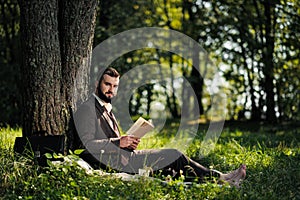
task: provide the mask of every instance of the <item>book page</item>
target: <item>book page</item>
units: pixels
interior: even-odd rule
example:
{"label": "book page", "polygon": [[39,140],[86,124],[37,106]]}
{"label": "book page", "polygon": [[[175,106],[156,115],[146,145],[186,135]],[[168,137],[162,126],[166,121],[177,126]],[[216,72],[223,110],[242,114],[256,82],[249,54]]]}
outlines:
{"label": "book page", "polygon": [[133,124],[127,132],[128,135],[131,135],[135,137],[140,138],[144,136],[145,134],[154,129],[154,125],[150,122],[141,117],[139,117],[137,121]]}

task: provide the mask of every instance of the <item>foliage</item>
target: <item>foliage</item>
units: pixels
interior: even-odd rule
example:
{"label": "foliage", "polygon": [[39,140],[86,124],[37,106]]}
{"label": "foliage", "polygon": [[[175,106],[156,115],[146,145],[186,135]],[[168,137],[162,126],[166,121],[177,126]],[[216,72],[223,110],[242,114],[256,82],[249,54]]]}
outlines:
{"label": "foliage", "polygon": [[19,24],[19,8],[16,0],[9,0],[5,1],[0,1],[0,8],[1,12],[0,17],[0,67],[1,65],[0,74],[0,93],[2,94],[0,100],[0,124],[4,125],[9,124],[14,126],[16,125],[20,125],[21,115],[20,107],[21,103],[21,98],[19,86],[23,83],[20,79],[20,53]]}
{"label": "foliage", "polygon": [[[282,120],[298,119],[298,115],[294,111],[299,112],[299,99],[297,92],[291,92],[299,89],[299,81],[293,78],[299,74],[299,38],[299,30],[298,26],[291,27],[293,23],[299,23],[299,2],[293,1],[278,1],[274,2],[266,1],[247,1],[243,0],[235,1],[228,0],[222,1],[211,1],[201,0],[194,4],[193,7],[196,18],[195,22],[200,30],[204,30],[200,33],[199,39],[202,43],[213,55],[230,86],[228,86],[230,98],[228,104],[230,106],[229,111],[233,119],[250,118],[254,120],[266,119],[269,121],[276,121],[275,118]],[[295,81],[289,82],[285,74],[289,70],[290,79]]]}
{"label": "foliage", "polygon": [[[153,26],[180,31],[200,43],[210,54],[223,76],[228,81],[220,91],[228,96],[227,108],[230,119],[235,119],[267,120],[271,122],[299,119],[299,82],[297,78],[299,73],[299,25],[299,3],[293,0],[272,2],[268,1],[247,1],[243,0],[235,1],[228,0],[224,1],[214,0],[184,1],[176,0],[170,1],[157,0],[146,2],[123,2],[117,1],[103,2],[99,13],[97,34],[95,36],[95,45],[110,36],[129,29],[147,26]],[[168,52],[150,52],[144,50],[140,52],[132,52],[123,56],[115,63],[123,73],[137,65],[149,63],[156,59],[158,64],[164,63],[165,70],[172,70],[172,65],[179,65],[178,74],[186,77],[190,80],[196,77],[191,71],[192,66],[180,60],[179,55],[172,55],[170,60]],[[209,103],[201,106],[201,101],[209,102],[210,96],[202,94],[201,79],[197,79],[196,84],[191,83],[199,101],[200,112],[205,114],[209,108]],[[134,115],[143,109],[140,100],[150,97],[142,94],[143,88],[135,92],[129,104],[135,103],[134,110],[130,110]],[[170,112],[172,117],[178,116],[174,107],[178,106],[169,93],[175,93],[170,82],[169,86],[170,90],[165,93],[166,99],[164,103]],[[197,68],[197,60],[193,60],[192,64]],[[182,99],[182,103],[189,100]],[[182,109],[187,110],[184,104]]]}
{"label": "foliage", "polygon": [[[272,1],[218,0],[210,1],[204,0],[192,1],[182,0],[118,1],[111,1],[100,1],[94,37],[94,46],[111,36],[126,30],[142,27],[160,27],[179,31],[189,36],[200,43],[211,55],[227,82],[222,92],[227,94],[228,98],[227,106],[229,117],[235,119],[251,118],[255,120],[266,119],[268,110],[274,111],[278,120],[299,120],[299,114],[299,63],[299,1],[292,0],[271,2]],[[25,80],[20,80],[20,19],[20,13],[18,4],[16,0],[5,0],[0,3],[1,12],[0,17],[0,63],[1,67],[0,74],[0,93],[4,94],[0,100],[0,124],[20,125],[21,119],[21,101],[20,88]],[[184,61],[177,55],[172,55],[168,52],[160,52],[155,49],[134,51],[122,56],[115,63],[120,72],[124,73],[137,65],[146,64],[155,64],[164,66],[160,74],[170,73],[173,69],[173,73],[188,78],[195,78],[192,73],[190,61]],[[173,117],[179,116],[180,99],[173,100],[174,89],[171,80],[166,87],[162,87],[159,91],[145,91],[152,87],[145,87],[135,91],[130,102],[131,112],[135,114],[148,111],[150,106],[145,107],[141,102],[149,104],[154,99],[158,99],[170,112]],[[194,90],[198,96],[202,95],[203,109],[200,101],[200,109],[209,110],[209,96],[201,93],[201,87]],[[193,88],[202,84],[199,78]],[[184,104],[182,109],[187,110]],[[178,98],[181,94],[176,94]],[[187,85],[182,84],[183,88]]]}
{"label": "foliage", "polygon": [[[0,172],[1,176],[0,189],[0,196],[4,199],[299,199],[300,158],[299,127],[294,125],[279,127],[258,126],[253,128],[252,124],[225,127],[225,128],[214,150],[209,156],[202,158],[198,156],[200,140],[203,136],[202,130],[188,150],[187,154],[205,165],[221,171],[229,171],[237,167],[242,163],[247,163],[247,177],[240,189],[232,188],[227,185],[220,185],[208,182],[203,184],[194,183],[187,185],[183,183],[184,177],[178,180],[172,180],[167,184],[141,177],[138,181],[123,181],[118,178],[97,173],[87,173],[74,162],[66,162],[60,165],[51,164],[48,168],[41,168],[33,164],[31,160],[21,156],[13,154],[13,138],[20,135],[20,130],[15,130],[8,128],[1,129],[1,141]],[[166,131],[174,132],[178,123],[168,124]],[[160,137],[167,142],[167,138],[172,137],[172,133]],[[64,158],[72,159],[76,159],[76,155],[70,155]]]}

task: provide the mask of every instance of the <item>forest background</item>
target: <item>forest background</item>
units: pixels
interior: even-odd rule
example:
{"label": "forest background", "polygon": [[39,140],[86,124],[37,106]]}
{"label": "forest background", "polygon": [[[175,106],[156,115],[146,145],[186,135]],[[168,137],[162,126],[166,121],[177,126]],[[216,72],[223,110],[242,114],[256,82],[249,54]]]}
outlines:
{"label": "forest background", "polygon": [[[98,6],[93,44],[95,46],[111,36],[126,30],[142,27],[159,27],[178,31],[185,34],[195,40],[206,50],[224,81],[223,85],[219,86],[219,93],[227,94],[227,120],[248,120],[273,123],[282,122],[298,121],[300,117],[299,109],[300,105],[299,79],[300,69],[299,58],[300,48],[300,15],[299,1],[262,1],[258,0],[248,1],[241,0],[237,1],[213,1],[161,0],[153,1],[148,1],[101,1]],[[144,85],[135,91],[130,100],[130,111],[131,115],[150,114],[153,105],[161,105],[162,109],[167,110],[169,118],[180,118],[181,108],[193,113],[193,102],[184,108],[180,107],[180,102],[191,101],[184,98],[184,85],[178,86],[182,83],[179,77],[183,76],[189,81],[199,100],[200,119],[206,120],[210,110],[210,95],[206,90],[205,75],[194,69],[200,61],[194,60],[189,63],[173,53],[154,49],[140,51],[138,50],[122,55],[114,64],[120,72],[124,73],[142,63],[157,63],[163,66],[160,73],[168,72],[173,77],[163,86],[158,87],[153,84]],[[17,1],[11,0],[2,0],[0,6],[0,56],[0,91],[1,95],[0,104],[0,125],[21,126],[22,112],[22,102],[21,98],[22,90],[21,67],[20,28],[20,9]]]}

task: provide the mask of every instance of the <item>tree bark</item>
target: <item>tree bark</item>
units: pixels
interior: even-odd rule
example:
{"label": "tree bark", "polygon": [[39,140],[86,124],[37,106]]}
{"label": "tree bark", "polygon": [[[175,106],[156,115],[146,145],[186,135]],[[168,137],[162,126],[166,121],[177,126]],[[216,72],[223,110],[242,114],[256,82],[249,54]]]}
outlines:
{"label": "tree bark", "polygon": [[93,43],[94,30],[96,18],[96,12],[97,0],[90,1],[90,0],[75,1],[69,0],[67,1],[61,1],[60,8],[60,24],[59,22],[60,36],[61,55],[62,63],[62,83],[61,87],[62,95],[66,103],[66,108],[72,107],[75,110],[80,103],[87,97],[88,87],[89,73]]}
{"label": "tree bark", "polygon": [[[90,63],[89,62],[91,54],[93,34],[94,29],[97,0],[90,1],[84,0],[69,1],[67,0],[55,1],[57,0],[41,1],[38,0],[26,1],[19,0],[21,16],[21,37],[23,54],[22,57],[22,82],[23,87],[22,91],[23,113],[23,136],[44,135],[61,135],[67,133],[70,128],[69,122],[71,117],[72,112],[71,108],[76,108],[77,97],[82,95],[78,95],[74,93],[74,86],[82,89],[79,93],[87,94],[87,80]],[[82,76],[80,84],[75,80],[79,73]]]}

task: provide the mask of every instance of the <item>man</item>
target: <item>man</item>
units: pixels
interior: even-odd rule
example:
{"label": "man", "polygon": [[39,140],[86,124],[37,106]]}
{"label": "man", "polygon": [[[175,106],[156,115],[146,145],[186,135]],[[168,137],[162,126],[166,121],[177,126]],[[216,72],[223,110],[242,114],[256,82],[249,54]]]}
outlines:
{"label": "man", "polygon": [[117,122],[111,111],[112,109],[111,100],[116,96],[119,84],[120,75],[115,69],[110,67],[105,69],[101,76],[97,85],[95,93],[78,109],[74,116],[75,123],[77,131],[83,146],[86,150],[81,157],[94,167],[103,167],[113,169],[121,172],[125,172],[135,174],[139,172],[139,169],[150,168],[154,174],[171,175],[175,177],[179,176],[181,172],[188,177],[192,177],[201,181],[207,178],[217,177],[218,179],[226,181],[233,185],[239,185],[240,180],[244,179],[246,174],[246,166],[242,165],[236,170],[228,174],[224,174],[215,170],[208,169],[189,158],[179,151],[175,149],[149,150],[136,150],[141,140],[132,136],[126,135],[121,136]]}

